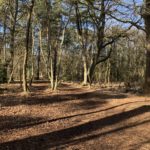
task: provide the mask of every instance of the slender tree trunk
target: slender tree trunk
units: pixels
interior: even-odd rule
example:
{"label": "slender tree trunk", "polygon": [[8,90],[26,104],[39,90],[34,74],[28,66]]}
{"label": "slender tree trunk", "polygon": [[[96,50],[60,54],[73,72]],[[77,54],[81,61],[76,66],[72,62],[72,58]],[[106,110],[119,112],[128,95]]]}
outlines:
{"label": "slender tree trunk", "polygon": [[51,57],[50,59],[51,55],[51,13],[50,15],[51,11],[51,2],[49,0],[45,0],[45,4],[47,9],[47,18],[48,16],[47,21],[48,19],[47,24],[47,62],[46,60],[47,65],[46,63],[47,69],[47,76],[50,80],[50,75],[51,61]]}
{"label": "slender tree trunk", "polygon": [[104,65],[105,70],[104,75],[104,81],[106,85],[109,85],[110,83],[110,61],[109,59],[106,63],[106,66]]}
{"label": "slender tree trunk", "polygon": [[87,85],[88,81],[88,69],[86,59],[83,55],[83,62],[84,72],[84,76],[83,85]]}
{"label": "slender tree trunk", "polygon": [[36,80],[39,80],[40,79],[39,75],[40,77],[40,66],[41,56],[42,42],[42,32],[40,28],[39,35],[39,45],[37,53],[37,67],[36,76]]}
{"label": "slender tree trunk", "polygon": [[[15,35],[16,27],[18,12],[18,0],[15,0],[15,13],[13,17],[12,18],[12,27],[10,31],[10,52],[11,56],[10,67],[10,72],[12,75],[13,70],[14,66],[13,68],[14,64],[14,49]],[[12,81],[13,80],[13,76],[11,76],[10,80]]]}
{"label": "slender tree trunk", "polygon": [[3,62],[6,63],[6,18],[7,16],[5,14],[4,22],[3,35]]}
{"label": "slender tree trunk", "polygon": [[[10,66],[10,75],[13,71],[14,61],[14,31],[12,30],[10,34],[11,35],[10,44],[10,49],[11,49],[10,53],[11,57]],[[11,82],[13,79],[13,77],[11,77]]]}
{"label": "slender tree trunk", "polygon": [[51,79],[50,77],[51,85],[51,89],[54,90],[54,78],[53,74],[54,76],[53,71],[53,60],[51,58],[51,62],[50,65],[51,63],[50,71]]}
{"label": "slender tree trunk", "polygon": [[50,21],[48,21],[48,27],[47,31],[48,29],[47,34],[47,75],[49,76],[50,63],[51,51],[51,39],[50,26]]}
{"label": "slender tree trunk", "polygon": [[37,55],[36,58],[37,56],[36,60],[37,62],[36,66],[37,64],[36,75],[36,80],[39,80],[40,79],[39,75],[40,77],[40,58],[41,48],[39,44]]}
{"label": "slender tree trunk", "polygon": [[17,67],[21,58],[22,58],[22,55],[21,55],[16,62],[16,63],[14,66],[13,64],[13,68],[8,81],[8,85],[10,83],[15,70]]}
{"label": "slender tree trunk", "polygon": [[29,43],[30,29],[31,23],[32,13],[34,5],[34,0],[32,0],[29,12],[28,11],[27,23],[26,38],[26,48],[24,56],[23,69],[23,90],[26,94],[28,90],[27,83],[27,65],[28,57],[29,47]]}
{"label": "slender tree trunk", "polygon": [[32,28],[32,57],[31,55],[32,61],[32,65],[31,76],[29,85],[31,88],[32,84],[34,77],[34,42],[35,44],[34,37],[34,32]]}
{"label": "slender tree trunk", "polygon": [[20,62],[19,67],[19,73],[20,83],[20,87],[22,87],[22,64]]}

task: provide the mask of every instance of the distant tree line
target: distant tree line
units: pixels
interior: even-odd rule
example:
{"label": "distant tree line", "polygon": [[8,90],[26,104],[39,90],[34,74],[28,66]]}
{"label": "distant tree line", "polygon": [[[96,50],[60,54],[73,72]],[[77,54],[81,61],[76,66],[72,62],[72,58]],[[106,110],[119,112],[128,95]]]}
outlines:
{"label": "distant tree line", "polygon": [[129,82],[129,83],[136,82],[144,84],[145,89],[150,89],[150,70],[149,39],[150,31],[149,0],[144,1],[143,4],[137,2],[133,0],[129,2],[122,0],[116,0],[112,1],[108,0],[71,0],[73,1],[65,0],[5,0],[1,0],[0,3],[0,82],[12,82],[16,80],[19,80],[23,88],[24,93],[28,91],[34,80],[49,80],[50,86],[52,90],[56,89],[60,81],[77,81],[81,82],[85,85],[94,83]]}

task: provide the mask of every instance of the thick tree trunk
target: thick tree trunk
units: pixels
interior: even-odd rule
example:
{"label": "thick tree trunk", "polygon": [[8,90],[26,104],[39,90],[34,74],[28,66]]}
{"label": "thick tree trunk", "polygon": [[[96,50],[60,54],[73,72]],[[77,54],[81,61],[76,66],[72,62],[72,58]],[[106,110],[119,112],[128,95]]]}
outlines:
{"label": "thick tree trunk", "polygon": [[93,77],[96,66],[97,65],[93,62],[90,68],[88,78],[90,85],[91,85],[93,81]]}
{"label": "thick tree trunk", "polygon": [[146,9],[145,7],[144,17],[145,23],[146,35],[147,45],[146,60],[146,64],[145,79],[145,92],[150,92],[150,12],[149,14],[150,10],[150,0],[145,0],[145,5]]}
{"label": "thick tree trunk", "polygon": [[105,23],[106,25],[105,21],[106,17],[105,12],[105,0],[102,0],[101,5],[100,19],[100,23],[98,24],[101,26],[97,26],[97,42],[96,47],[97,45],[97,51],[96,55],[93,55],[93,59],[89,72],[89,77],[88,77],[90,84],[91,85],[93,81],[94,72],[97,65],[104,61],[106,61],[109,57],[104,58],[106,59],[100,60],[101,51],[103,50],[103,45],[105,34]]}
{"label": "thick tree trunk", "polygon": [[[150,93],[150,49],[148,51],[147,49],[146,56],[146,66],[145,79],[145,91]],[[149,45],[148,47],[150,48],[150,41],[150,39],[149,42],[148,46]]]}

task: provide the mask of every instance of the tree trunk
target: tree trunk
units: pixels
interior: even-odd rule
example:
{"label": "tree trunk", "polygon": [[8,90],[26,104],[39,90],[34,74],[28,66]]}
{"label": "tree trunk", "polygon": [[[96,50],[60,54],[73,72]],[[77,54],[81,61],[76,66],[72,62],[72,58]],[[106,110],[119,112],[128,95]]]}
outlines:
{"label": "tree trunk", "polygon": [[144,17],[145,22],[146,36],[147,44],[146,59],[146,64],[145,79],[145,92],[150,92],[150,12],[149,14],[150,10],[150,0],[145,0],[145,7],[146,5]]}
{"label": "tree trunk", "polygon": [[51,63],[50,71],[51,79],[50,77],[51,85],[51,89],[54,90],[54,83],[53,70],[53,62],[51,58],[51,62],[50,65]]}
{"label": "tree trunk", "polygon": [[76,22],[78,37],[78,39],[82,48],[82,52],[83,68],[83,85],[87,85],[88,81],[88,68],[86,56],[87,50],[87,46],[86,48],[87,43],[88,31],[85,32],[86,36],[84,41],[84,35],[83,35],[84,33],[82,29],[83,29],[82,24],[82,20],[78,4],[76,1],[75,3],[76,18]]}
{"label": "tree trunk", "polygon": [[[149,90],[150,90],[150,48],[148,51],[147,49],[146,58],[146,72],[145,75],[146,73],[145,77],[146,75],[145,80],[145,85],[148,91]],[[150,41],[149,40],[149,42],[150,42]],[[150,92],[150,91],[149,91],[149,92]]]}
{"label": "tree trunk", "polygon": [[47,20],[48,18],[47,25],[47,63],[46,61],[47,65],[46,63],[47,69],[47,76],[50,80],[50,75],[51,61],[51,57],[50,59],[51,55],[51,13],[50,15],[51,11],[51,2],[49,0],[45,0],[45,2],[47,10],[47,18],[48,16]]}
{"label": "tree trunk", "polygon": [[53,68],[53,85],[52,90],[56,90],[57,86],[56,87],[57,83],[57,49],[55,46],[54,51],[54,58],[53,63],[54,61]]}
{"label": "tree trunk", "polygon": [[39,45],[37,51],[36,59],[37,65],[36,63],[37,68],[36,73],[36,80],[39,80],[40,79],[39,75],[40,77],[40,66],[41,56],[42,42],[42,32],[40,27],[39,34]]}
{"label": "tree trunk", "polygon": [[34,36],[34,32],[32,27],[32,57],[31,55],[32,61],[32,65],[31,76],[29,85],[31,88],[32,84],[34,77],[34,43],[35,45]]}
{"label": "tree trunk", "polygon": [[83,62],[84,72],[84,76],[83,85],[87,85],[88,81],[88,69],[86,59],[83,55]]}
{"label": "tree trunk", "polygon": [[6,62],[6,20],[7,16],[5,14],[4,22],[3,35],[3,61],[5,65]]}
{"label": "tree trunk", "polygon": [[40,57],[41,47],[39,45],[38,49],[37,54],[36,58],[37,56],[36,60],[37,62],[36,66],[37,64],[36,76],[36,80],[39,80],[40,79],[39,75],[40,77]]}
{"label": "tree trunk", "polygon": [[[12,27],[10,31],[10,53],[11,57],[10,66],[10,73],[12,74],[14,66],[14,47],[15,37],[16,25],[17,21],[18,9],[18,0],[15,0],[15,13],[13,17],[12,15]],[[11,76],[10,80],[12,81],[13,80],[13,76]]]}
{"label": "tree trunk", "polygon": [[27,81],[27,63],[28,57],[29,47],[29,43],[30,29],[31,23],[32,13],[34,5],[34,0],[32,0],[29,12],[28,13],[27,22],[26,37],[26,48],[24,56],[23,69],[23,90],[26,94],[28,92]]}
{"label": "tree trunk", "polygon": [[94,62],[93,62],[90,68],[88,78],[90,85],[91,85],[93,81],[93,77],[96,66]]}

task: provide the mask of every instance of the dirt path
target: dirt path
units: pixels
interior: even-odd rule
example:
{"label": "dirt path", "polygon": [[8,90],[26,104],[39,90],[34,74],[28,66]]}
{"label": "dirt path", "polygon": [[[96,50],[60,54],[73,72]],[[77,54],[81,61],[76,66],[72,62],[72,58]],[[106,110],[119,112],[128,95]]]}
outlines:
{"label": "dirt path", "polygon": [[55,94],[47,90],[47,84],[44,83],[39,85],[35,84],[29,97],[24,97],[17,93],[16,94],[14,89],[18,86],[11,85],[9,93],[0,95],[0,150],[45,150],[54,149],[77,150],[121,150],[150,150],[150,97],[140,97],[114,91],[110,91],[102,89],[90,89],[87,87],[82,87],[78,85],[68,84],[62,84],[59,90]]}

